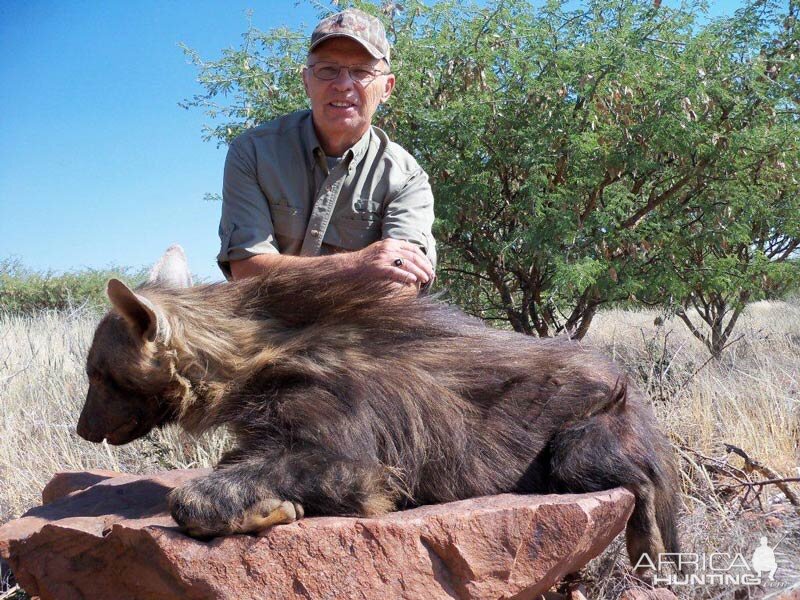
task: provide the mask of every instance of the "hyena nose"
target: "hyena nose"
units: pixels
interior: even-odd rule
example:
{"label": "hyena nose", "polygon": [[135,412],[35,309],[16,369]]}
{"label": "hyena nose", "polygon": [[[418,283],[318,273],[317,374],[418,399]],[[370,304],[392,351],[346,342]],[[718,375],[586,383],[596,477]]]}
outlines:
{"label": "hyena nose", "polygon": [[82,413],[78,422],[76,432],[82,438],[88,441],[95,443],[101,442],[103,438],[103,434],[92,430],[89,424],[89,420],[84,412]]}

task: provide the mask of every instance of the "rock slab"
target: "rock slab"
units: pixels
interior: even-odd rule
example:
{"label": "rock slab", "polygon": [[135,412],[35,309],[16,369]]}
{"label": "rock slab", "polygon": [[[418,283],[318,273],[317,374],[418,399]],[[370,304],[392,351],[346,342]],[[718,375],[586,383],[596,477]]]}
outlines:
{"label": "rock slab", "polygon": [[360,599],[364,600],[533,599],[567,574],[577,570],[602,551],[623,528],[633,507],[633,495],[621,489],[591,494],[530,496],[506,494],[418,508],[373,518],[316,517],[273,528],[261,537],[237,535],[202,542],[183,535],[167,512],[166,495],[172,488],[206,470],[168,471],[149,477],[102,472],[59,473],[44,490],[47,503],[0,527],[0,553],[10,564],[19,584],[30,593],[44,600],[112,599],[160,600],[169,599]]}

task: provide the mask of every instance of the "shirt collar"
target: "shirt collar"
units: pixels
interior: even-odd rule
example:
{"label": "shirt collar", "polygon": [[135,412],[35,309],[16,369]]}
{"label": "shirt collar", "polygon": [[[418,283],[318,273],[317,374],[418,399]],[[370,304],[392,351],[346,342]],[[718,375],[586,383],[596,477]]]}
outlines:
{"label": "shirt collar", "polygon": [[[317,137],[313,124],[312,112],[308,110],[308,115],[303,126],[302,135],[304,144],[307,150],[306,159],[308,169],[312,172],[316,165],[322,166],[323,172],[327,172],[327,164],[325,158],[325,154]],[[355,167],[365,155],[369,145],[370,138],[372,131],[371,126],[364,135],[351,147],[343,154],[343,162],[349,169]]]}

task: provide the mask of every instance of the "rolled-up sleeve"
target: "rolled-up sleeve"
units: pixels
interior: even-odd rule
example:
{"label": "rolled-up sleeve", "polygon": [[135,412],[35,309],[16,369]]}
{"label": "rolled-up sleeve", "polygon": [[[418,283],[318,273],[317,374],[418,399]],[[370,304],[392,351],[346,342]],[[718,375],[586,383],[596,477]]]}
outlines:
{"label": "rolled-up sleeve", "polygon": [[427,174],[419,168],[413,172],[395,195],[390,198],[385,205],[382,226],[382,237],[405,240],[416,244],[424,251],[434,267],[436,266],[436,249],[432,231],[434,219],[434,200]]}
{"label": "rolled-up sleeve", "polygon": [[279,249],[275,237],[269,205],[257,179],[255,150],[246,142],[242,143],[240,137],[229,146],[224,169],[222,212],[219,229],[221,248],[216,260],[225,277],[231,279],[230,261],[244,259],[257,254],[279,253]]}

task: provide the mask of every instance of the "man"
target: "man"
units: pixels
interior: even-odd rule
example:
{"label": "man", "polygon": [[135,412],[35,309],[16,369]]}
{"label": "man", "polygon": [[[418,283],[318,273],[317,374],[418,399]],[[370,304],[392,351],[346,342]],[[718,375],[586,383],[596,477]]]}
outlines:
{"label": "man", "polygon": [[390,48],[381,22],[357,9],[349,9],[322,20],[313,32],[303,82],[312,110],[295,112],[245,132],[231,143],[225,165],[222,216],[220,226],[221,248],[217,263],[230,280],[281,269],[315,270],[324,264],[347,277],[355,275],[388,279],[404,285],[426,286],[434,277],[435,245],[431,232],[433,220],[433,198],[427,176],[413,158],[371,123],[378,105],[389,99],[396,81],[390,70]]}

